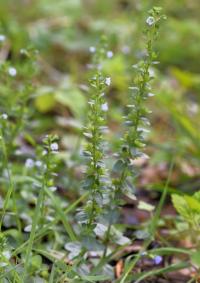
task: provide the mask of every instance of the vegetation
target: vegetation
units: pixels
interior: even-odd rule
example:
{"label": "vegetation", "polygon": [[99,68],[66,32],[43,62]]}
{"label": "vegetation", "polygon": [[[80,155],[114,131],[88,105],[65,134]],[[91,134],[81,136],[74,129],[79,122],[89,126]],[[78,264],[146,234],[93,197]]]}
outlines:
{"label": "vegetation", "polygon": [[199,115],[199,38],[198,1],[184,0],[176,1],[82,0],[35,0],[2,0],[0,4],[0,194],[0,282],[26,283],[99,282],[134,283],[163,282],[200,282],[200,256],[199,243],[200,231],[199,160],[200,152]]}

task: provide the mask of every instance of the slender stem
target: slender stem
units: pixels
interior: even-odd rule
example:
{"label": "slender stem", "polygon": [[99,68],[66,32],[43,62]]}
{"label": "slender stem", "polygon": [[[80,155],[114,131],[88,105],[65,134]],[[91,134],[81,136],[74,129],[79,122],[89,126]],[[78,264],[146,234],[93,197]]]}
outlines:
{"label": "slender stem", "polygon": [[[10,171],[9,167],[7,151],[6,145],[3,134],[2,128],[0,126],[0,140],[4,158],[4,168],[6,168],[7,175],[9,182],[9,186],[5,199],[2,211],[2,215],[0,221],[0,230],[1,232],[4,217],[7,209],[8,208],[8,204],[12,195],[13,193],[14,195],[14,184],[11,171]],[[14,209],[15,215],[17,222],[18,229],[21,236],[21,225],[17,210],[15,196],[14,199]]]}
{"label": "slender stem", "polygon": [[150,232],[152,238],[156,237],[155,236],[155,233],[157,226],[158,221],[160,216],[161,210],[163,206],[167,195],[169,183],[170,181],[174,166],[175,159],[173,158],[171,162],[167,179],[164,187],[163,192],[161,196],[160,201],[158,205],[154,216],[152,220],[151,219]]}
{"label": "slender stem", "polygon": [[46,181],[44,178],[42,187],[40,190],[37,202],[33,219],[31,231],[29,239],[29,241],[26,252],[24,268],[24,271],[22,275],[23,280],[25,280],[27,275],[27,270],[29,265],[31,253],[34,241],[34,240],[36,233],[38,223],[40,215],[42,202],[44,195],[46,183]]}
{"label": "slender stem", "polygon": [[[158,220],[163,204],[167,193],[167,190],[169,182],[173,168],[174,164],[174,160],[172,160],[171,164],[170,169],[166,183],[162,196],[155,215],[153,221],[152,219],[152,224],[150,228],[151,234],[152,235],[154,235],[155,234],[156,224]],[[133,269],[136,264],[140,258],[142,252],[139,252],[136,256],[134,260],[130,262],[127,269],[124,274],[124,275],[121,280],[120,283],[125,283],[126,281],[126,279],[129,274]],[[142,251],[146,251],[147,248],[152,241],[152,237],[149,239],[144,243]]]}

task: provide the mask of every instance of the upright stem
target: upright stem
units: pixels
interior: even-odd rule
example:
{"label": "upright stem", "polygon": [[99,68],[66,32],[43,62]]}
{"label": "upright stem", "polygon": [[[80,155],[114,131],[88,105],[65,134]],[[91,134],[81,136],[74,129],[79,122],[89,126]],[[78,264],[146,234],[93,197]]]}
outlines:
{"label": "upright stem", "polygon": [[[4,166],[2,167],[6,168],[7,175],[9,182],[9,186],[5,199],[3,206],[1,219],[0,220],[0,232],[2,228],[2,226],[3,221],[7,208],[8,208],[8,204],[11,197],[14,192],[14,184],[12,176],[12,174],[10,171],[9,167],[7,151],[3,133],[2,128],[1,126],[0,128],[0,141],[3,153],[4,159]],[[17,210],[15,197],[13,198],[14,202],[14,209],[15,215],[17,222],[18,229],[21,236],[21,225]]]}
{"label": "upright stem", "polygon": [[26,252],[24,268],[24,271],[22,275],[23,281],[26,279],[28,267],[29,265],[31,254],[32,249],[38,224],[41,211],[41,208],[42,202],[44,198],[46,183],[46,179],[44,179],[43,182],[43,184],[40,190],[36,206],[33,219],[31,231],[29,239],[29,241]]}
{"label": "upright stem", "polygon": [[[103,96],[106,89],[110,82],[110,78],[107,78],[109,82],[106,82],[106,78],[104,77],[102,72],[99,67],[102,60],[105,52],[104,47],[100,47],[102,48],[97,49],[94,55],[93,60],[93,75],[90,81],[90,90],[91,94],[89,102],[88,121],[88,125],[84,134],[88,138],[88,142],[85,148],[85,153],[88,159],[87,166],[86,174],[84,184],[84,188],[90,192],[89,199],[86,205],[85,213],[86,217],[87,231],[89,231],[92,226],[96,221],[97,216],[104,206],[97,200],[99,196],[103,196],[102,189],[104,185],[105,187],[105,182],[102,180],[105,175],[105,170],[104,166],[103,161],[104,156],[102,143],[103,141],[103,136],[102,131],[105,127],[105,111],[107,111],[107,106]],[[106,109],[101,108],[106,105]]]}

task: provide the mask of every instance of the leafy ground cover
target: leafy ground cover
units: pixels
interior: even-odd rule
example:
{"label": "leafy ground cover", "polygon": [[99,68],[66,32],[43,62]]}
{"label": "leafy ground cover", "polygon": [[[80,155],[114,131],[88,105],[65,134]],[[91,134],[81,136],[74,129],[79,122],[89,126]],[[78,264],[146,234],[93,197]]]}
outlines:
{"label": "leafy ground cover", "polygon": [[184,0],[176,1],[82,0],[27,0],[1,0],[0,6],[0,207],[0,282],[144,282],[200,282],[199,224],[200,220],[199,167],[200,146],[199,121],[199,86],[200,80],[199,67],[199,1]]}

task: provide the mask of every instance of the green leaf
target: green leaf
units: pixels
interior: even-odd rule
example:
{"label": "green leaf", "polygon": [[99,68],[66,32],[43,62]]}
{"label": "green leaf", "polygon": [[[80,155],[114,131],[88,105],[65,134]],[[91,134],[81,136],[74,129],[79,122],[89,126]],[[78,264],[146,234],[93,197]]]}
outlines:
{"label": "green leaf", "polygon": [[127,245],[131,243],[130,239],[127,237],[123,236],[123,233],[117,229],[113,226],[111,228],[111,235],[112,235],[111,237],[115,243],[117,243],[119,245]]}
{"label": "green leaf", "polygon": [[100,223],[97,223],[97,224],[94,230],[95,234],[99,237],[104,237],[105,233],[106,234],[108,227]]}
{"label": "green leaf", "polygon": [[185,195],[184,198],[186,201],[188,205],[189,209],[192,209],[190,210],[195,211],[200,212],[200,202],[194,198],[195,197]]}
{"label": "green leaf", "polygon": [[149,232],[146,230],[139,230],[135,232],[136,237],[139,239],[143,240],[149,238],[150,236]]}
{"label": "green leaf", "polygon": [[199,202],[200,202],[200,191],[196,191],[198,192],[194,193],[193,197]]}
{"label": "green leaf", "polygon": [[33,272],[39,270],[42,264],[42,257],[40,255],[36,255],[31,258],[30,267],[30,271]]}
{"label": "green leaf", "polygon": [[66,250],[70,252],[69,256],[68,254],[69,259],[72,259],[80,254],[81,252],[82,247],[80,243],[78,242],[70,242],[66,243],[64,247]]}
{"label": "green leaf", "polygon": [[139,201],[138,208],[138,209],[145,210],[149,212],[152,212],[155,208],[153,205],[149,204],[148,203],[143,201]]}
{"label": "green leaf", "polygon": [[125,169],[126,165],[122,160],[118,160],[114,165],[113,167],[113,171],[117,173],[119,173],[123,171]]}
{"label": "green leaf", "polygon": [[182,217],[187,218],[189,216],[188,211],[188,206],[186,201],[184,197],[176,194],[173,194],[172,197],[172,202],[174,206],[177,211]]}
{"label": "green leaf", "polygon": [[56,91],[55,96],[55,100],[63,105],[68,106],[71,111],[73,115],[77,118],[81,118],[84,115],[85,111],[86,104],[86,100],[81,91],[69,81],[67,81],[61,85],[60,89]]}
{"label": "green leaf", "polygon": [[191,254],[191,259],[192,263],[198,266],[199,268],[200,266],[200,251],[199,250],[194,252]]}
{"label": "green leaf", "polygon": [[175,67],[174,66],[171,70],[172,73],[175,77],[184,87],[189,88],[193,85],[193,74],[189,73],[190,72],[183,71]]}
{"label": "green leaf", "polygon": [[66,232],[67,232],[69,236],[72,241],[76,241],[76,236],[73,230],[73,228],[68,221],[67,217],[65,213],[60,206],[60,203],[59,198],[58,198],[49,190],[45,187],[45,191],[46,193],[51,199],[56,211],[58,216],[59,216],[61,221],[62,221],[64,228],[65,226]]}
{"label": "green leaf", "polygon": [[137,200],[137,197],[134,195],[136,194],[134,194],[130,191],[125,191],[124,194],[129,198],[132,200]]}
{"label": "green leaf", "polygon": [[38,96],[36,96],[35,101],[35,105],[36,107],[39,112],[45,113],[53,109],[55,106],[56,101],[55,100],[54,92],[53,88],[45,86],[45,87],[40,88],[38,92],[39,92]]}
{"label": "green leaf", "polygon": [[102,251],[104,250],[104,246],[95,238],[97,237],[89,236],[90,235],[82,237],[82,246],[88,250],[93,251]]}

